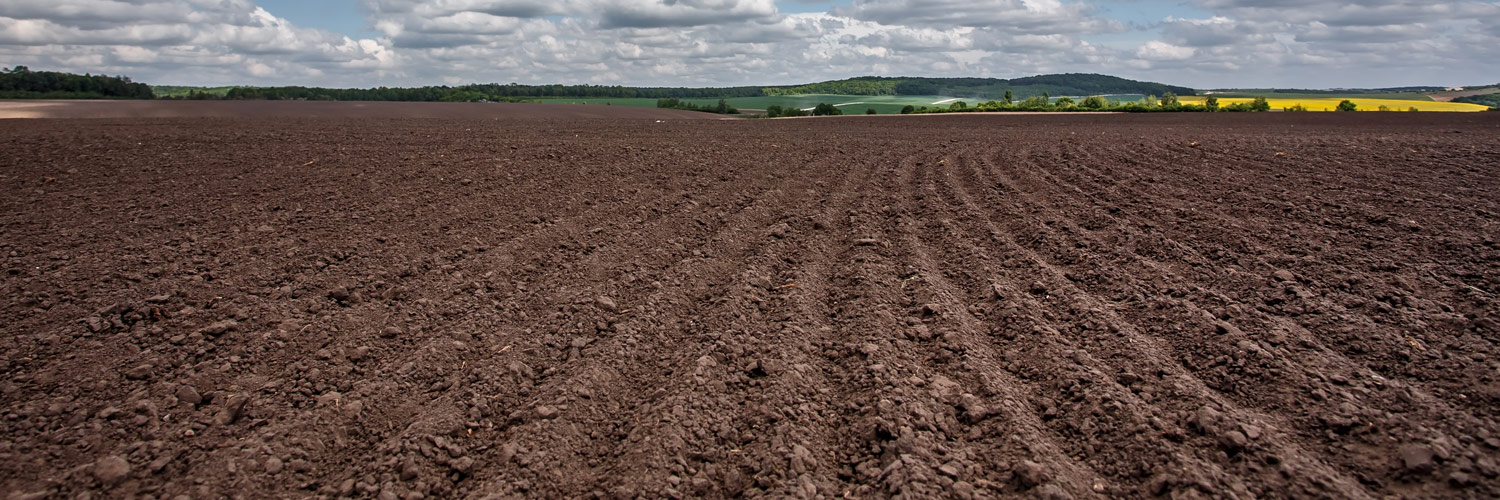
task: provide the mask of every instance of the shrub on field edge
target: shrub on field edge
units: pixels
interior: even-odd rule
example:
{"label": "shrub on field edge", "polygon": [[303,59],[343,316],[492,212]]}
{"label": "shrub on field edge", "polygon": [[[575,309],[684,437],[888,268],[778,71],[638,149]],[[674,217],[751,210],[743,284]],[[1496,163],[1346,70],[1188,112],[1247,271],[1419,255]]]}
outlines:
{"label": "shrub on field edge", "polygon": [[1251,104],[1251,111],[1262,112],[1270,111],[1270,106],[1268,100],[1264,97],[1256,97]]}
{"label": "shrub on field edge", "polygon": [[1340,102],[1336,107],[1336,111],[1347,112],[1358,111],[1358,106],[1350,100],[1347,99]]}
{"label": "shrub on field edge", "polygon": [[699,105],[673,98],[666,98],[657,100],[657,108],[676,109],[724,114],[739,114],[739,110],[727,104],[727,100],[721,99],[714,105]]}
{"label": "shrub on field edge", "polygon": [[813,108],[812,115],[815,116],[824,116],[841,115],[844,113],[840,109],[830,104],[825,103],[821,103]]}
{"label": "shrub on field edge", "polygon": [[790,107],[784,108],[779,105],[771,105],[767,107],[765,117],[769,118],[807,116],[807,112],[794,107]]}
{"label": "shrub on field edge", "polygon": [[916,108],[912,105],[905,105],[900,111],[901,114],[911,114],[915,112]]}

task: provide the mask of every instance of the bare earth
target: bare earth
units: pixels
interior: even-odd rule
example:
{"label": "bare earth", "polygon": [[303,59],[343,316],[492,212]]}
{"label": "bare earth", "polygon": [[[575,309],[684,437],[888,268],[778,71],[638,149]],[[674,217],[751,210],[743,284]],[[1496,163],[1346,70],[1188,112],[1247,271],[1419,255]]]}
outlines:
{"label": "bare earth", "polygon": [[534,117],[586,119],[648,118],[701,119],[725,119],[725,117],[706,113],[634,107],[594,106],[555,104],[381,102],[277,101],[158,101],[114,100],[0,100],[0,119],[29,118],[251,118],[255,117],[312,118],[439,118],[465,119]]}
{"label": "bare earth", "polygon": [[637,108],[489,105],[370,105],[214,103],[162,112],[204,117],[0,120],[0,257],[4,258],[0,332],[0,488],[14,498],[478,498],[842,497],[1065,498],[1492,498],[1500,496],[1500,242],[1500,114],[1387,113],[852,117],[799,120],[684,120],[701,115]]}

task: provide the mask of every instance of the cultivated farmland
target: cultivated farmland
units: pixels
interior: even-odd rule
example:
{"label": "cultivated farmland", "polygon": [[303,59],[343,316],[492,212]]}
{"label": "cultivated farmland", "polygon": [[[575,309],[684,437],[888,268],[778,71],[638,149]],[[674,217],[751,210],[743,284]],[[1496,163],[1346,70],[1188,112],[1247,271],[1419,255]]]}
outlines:
{"label": "cultivated farmland", "polygon": [[712,114],[603,106],[342,104],[215,103],[210,117],[177,107],[157,118],[0,120],[0,258],[5,259],[0,308],[0,488],[15,498],[517,498],[1492,498],[1500,496],[1500,116],[1433,113],[863,116],[788,120],[715,120]]}

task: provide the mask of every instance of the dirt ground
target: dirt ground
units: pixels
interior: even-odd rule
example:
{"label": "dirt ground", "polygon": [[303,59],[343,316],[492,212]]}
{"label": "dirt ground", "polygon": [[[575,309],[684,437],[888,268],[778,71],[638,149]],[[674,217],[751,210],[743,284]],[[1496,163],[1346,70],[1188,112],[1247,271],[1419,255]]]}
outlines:
{"label": "dirt ground", "polygon": [[387,115],[0,121],[0,285],[0,489],[11,498],[729,498],[1494,498],[1500,495],[1500,225],[1500,114],[1376,113],[1177,115],[846,117],[812,120],[673,120],[674,112],[598,118],[528,113],[438,118]]}
{"label": "dirt ground", "polygon": [[564,104],[377,102],[283,101],[152,101],[128,100],[0,100],[0,119],[37,118],[75,119],[80,118],[271,118],[440,118],[457,119],[510,118],[543,116],[553,119],[615,119],[624,118],[723,119],[727,117],[706,113],[633,107],[568,105]]}

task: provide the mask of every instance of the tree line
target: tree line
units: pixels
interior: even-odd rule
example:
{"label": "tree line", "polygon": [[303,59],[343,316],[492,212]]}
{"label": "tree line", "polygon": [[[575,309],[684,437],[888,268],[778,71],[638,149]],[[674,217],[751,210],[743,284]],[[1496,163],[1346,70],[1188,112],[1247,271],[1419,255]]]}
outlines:
{"label": "tree line", "polygon": [[707,112],[721,114],[741,114],[738,109],[730,105],[723,99],[719,99],[716,105],[697,105],[690,102],[684,101],[674,98],[666,98],[657,100],[657,108]]}
{"label": "tree line", "polygon": [[1488,106],[1493,110],[1500,109],[1500,92],[1493,94],[1486,94],[1471,96],[1467,96],[1455,98],[1452,102],[1478,104]]}
{"label": "tree line", "polygon": [[84,74],[80,75],[67,73],[44,71],[31,71],[27,66],[0,69],[0,98],[94,98],[153,99],[155,96],[150,86],[142,83],[136,83],[127,77]]}

